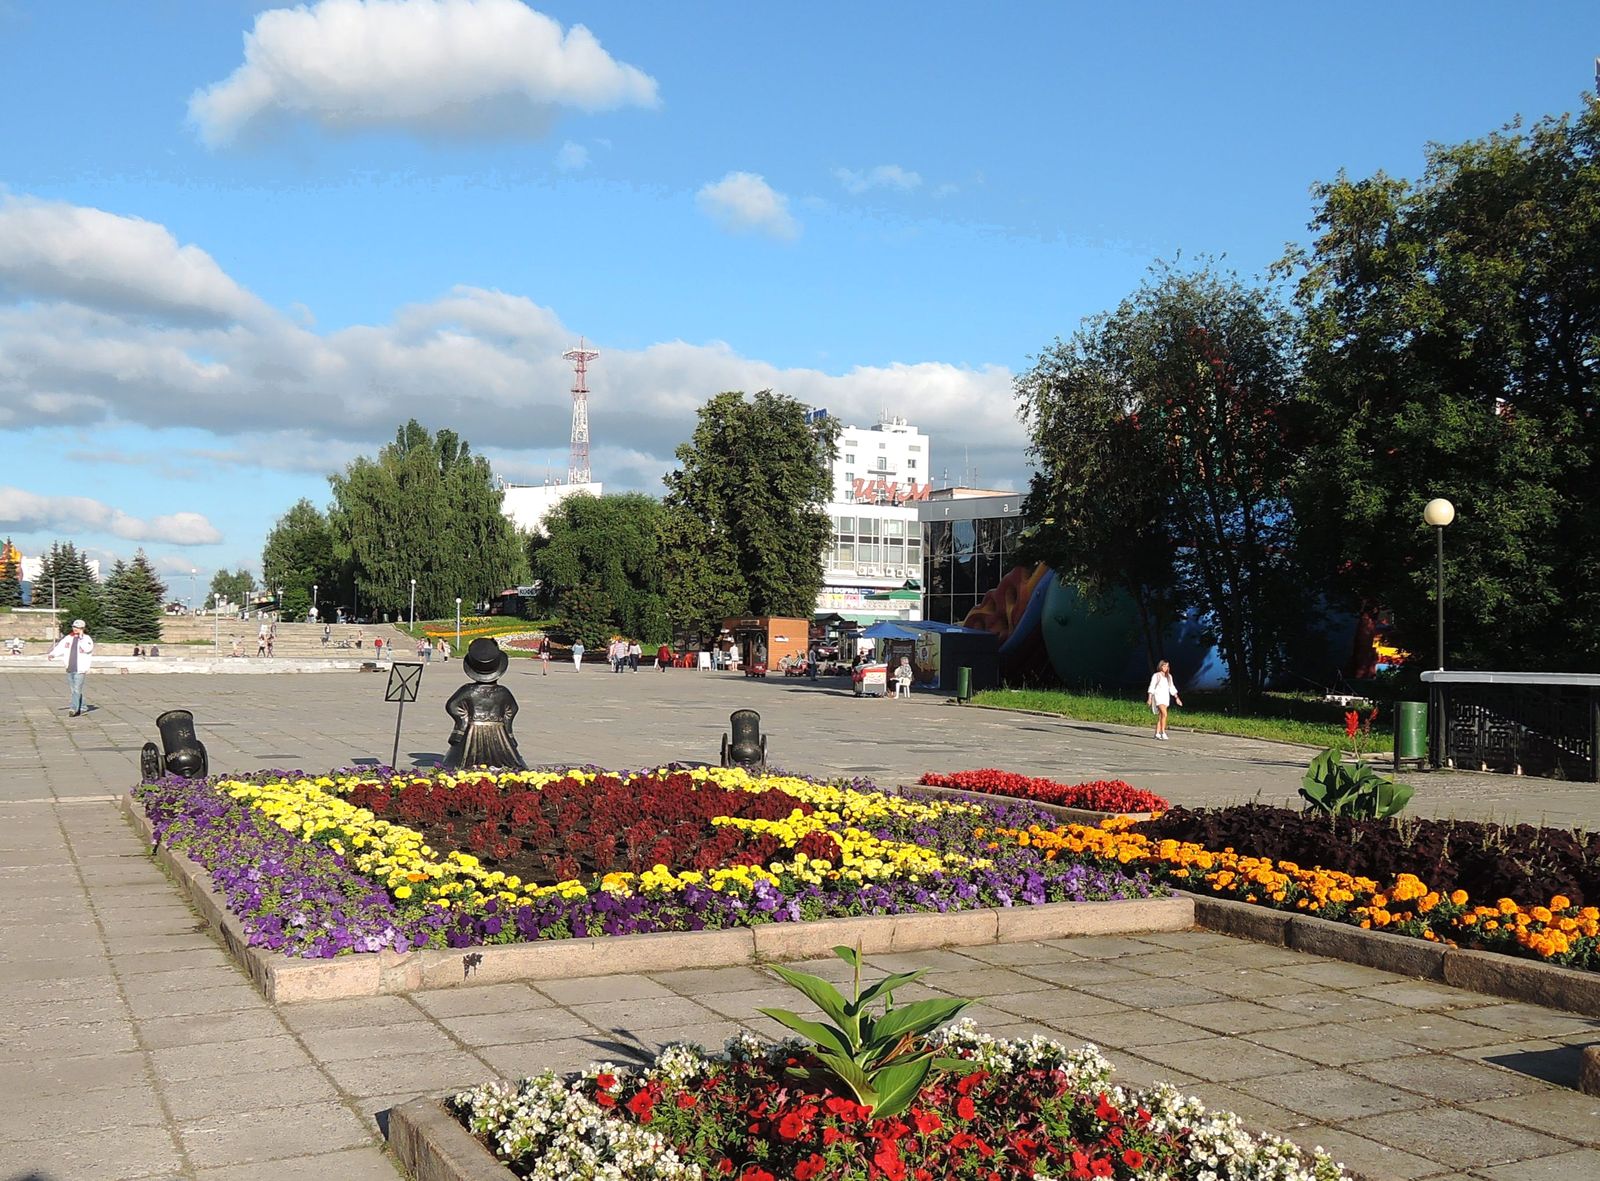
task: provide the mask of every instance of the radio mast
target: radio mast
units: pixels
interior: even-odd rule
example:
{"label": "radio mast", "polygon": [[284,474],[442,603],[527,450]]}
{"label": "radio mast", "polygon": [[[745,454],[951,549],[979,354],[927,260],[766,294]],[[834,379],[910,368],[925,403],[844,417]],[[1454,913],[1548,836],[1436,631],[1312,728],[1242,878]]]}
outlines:
{"label": "radio mast", "polygon": [[592,482],[589,453],[588,394],[586,375],[588,362],[598,357],[598,351],[584,347],[584,341],[580,337],[580,347],[563,352],[563,358],[572,362],[575,373],[575,380],[571,390],[573,401],[570,456],[568,478],[569,485],[583,485]]}

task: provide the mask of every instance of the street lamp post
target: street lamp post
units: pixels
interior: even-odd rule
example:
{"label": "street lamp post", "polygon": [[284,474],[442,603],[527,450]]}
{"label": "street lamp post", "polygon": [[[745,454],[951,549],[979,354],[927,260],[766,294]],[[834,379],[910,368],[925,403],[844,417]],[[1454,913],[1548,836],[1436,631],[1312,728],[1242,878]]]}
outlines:
{"label": "street lamp post", "polygon": [[409,623],[410,627],[414,632],[415,626],[415,602],[416,578],[410,579],[410,592]]}
{"label": "street lamp post", "polygon": [[313,584],[311,598],[311,612],[310,617],[314,622],[316,614],[318,584]]}
{"label": "street lamp post", "polygon": [[1436,539],[1436,616],[1437,668],[1442,672],[1445,667],[1444,604],[1444,531],[1455,519],[1455,508],[1449,500],[1442,498],[1435,498],[1426,505],[1423,511],[1424,522],[1435,529]]}
{"label": "street lamp post", "polygon": [[275,611],[278,621],[282,621],[282,602],[283,588],[280,586],[276,588],[275,601]]}
{"label": "street lamp post", "polygon": [[455,599],[456,618],[455,623],[455,648],[459,652],[461,641],[460,635],[461,629],[461,618],[460,611],[462,599],[458,595]]}
{"label": "street lamp post", "polygon": [[197,588],[197,569],[191,568],[191,591],[188,600],[188,608],[191,616],[195,609],[195,600]]}
{"label": "street lamp post", "polygon": [[217,592],[213,592],[214,650],[214,656],[218,655],[220,651],[219,623],[221,594]]}

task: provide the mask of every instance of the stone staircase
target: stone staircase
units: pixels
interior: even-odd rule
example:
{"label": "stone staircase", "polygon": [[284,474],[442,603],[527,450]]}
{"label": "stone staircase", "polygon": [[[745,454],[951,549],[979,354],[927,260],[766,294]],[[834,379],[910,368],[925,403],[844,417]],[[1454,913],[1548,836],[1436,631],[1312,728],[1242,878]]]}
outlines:
{"label": "stone staircase", "polygon": [[[331,638],[326,646],[322,645],[323,623],[277,623],[273,661],[370,661],[376,658],[375,638],[383,638],[386,652],[392,643],[404,657],[415,659],[415,642],[392,625],[331,624]],[[253,617],[247,621],[234,617],[195,616],[165,616],[159,645],[162,657],[210,658],[214,653],[230,658],[237,637],[245,659],[256,660],[257,636],[261,623]],[[132,656],[134,644],[96,641],[96,657]],[[38,640],[25,643],[24,654],[35,656],[46,654],[50,645]]]}

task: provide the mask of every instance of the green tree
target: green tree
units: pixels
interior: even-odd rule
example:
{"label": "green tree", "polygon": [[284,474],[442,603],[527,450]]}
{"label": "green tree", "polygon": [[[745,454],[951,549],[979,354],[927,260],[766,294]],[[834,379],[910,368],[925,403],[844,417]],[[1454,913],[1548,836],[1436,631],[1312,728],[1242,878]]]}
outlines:
{"label": "green tree", "polygon": [[1250,288],[1207,264],[1189,272],[1163,266],[1113,312],[1089,319],[1068,343],[1058,340],[1016,384],[1020,410],[1030,430],[1030,453],[1038,468],[1025,509],[1034,553],[1094,593],[1122,589],[1138,603],[1151,638],[1174,604],[1197,610],[1215,639],[1237,698],[1259,694],[1280,659],[1285,632],[1303,616],[1287,493],[1295,449],[1286,424],[1296,386],[1294,321],[1268,290]]}
{"label": "green tree", "polygon": [[234,571],[219,570],[214,573],[209,589],[211,596],[220,595],[223,600],[238,605],[242,605],[247,603],[255,583],[254,576],[246,569],[241,567]]}
{"label": "green tree", "polygon": [[22,606],[21,567],[20,553],[16,549],[11,538],[7,537],[0,547],[0,610]]}
{"label": "green tree", "polygon": [[326,602],[333,596],[340,570],[335,556],[333,535],[327,517],[307,499],[301,499],[279,518],[268,535],[262,554],[263,583],[275,597],[282,591],[282,610],[285,618],[304,618],[309,607],[312,588],[316,585],[319,600]]}
{"label": "green tree", "polygon": [[589,643],[593,632],[580,632],[577,619],[566,615],[566,607],[573,604],[588,626],[595,622],[593,598],[582,596],[572,599],[571,592],[581,587],[597,591],[609,610],[598,625],[654,645],[670,637],[661,582],[660,532],[663,509],[659,501],[647,495],[634,493],[600,497],[581,494],[566,497],[545,516],[546,537],[530,542],[530,566],[542,585],[541,596],[555,605],[562,625]]}
{"label": "green tree", "polygon": [[100,587],[92,579],[82,583],[64,600],[58,595],[57,625],[61,635],[69,631],[73,620],[81,618],[85,621],[85,631],[93,638],[115,639],[109,632]]}
{"label": "green tree", "polygon": [[419,618],[451,616],[457,595],[467,605],[487,599],[520,582],[527,570],[523,540],[502,511],[503,494],[486,459],[472,454],[468,443],[446,428],[433,435],[412,419],[374,459],[360,458],[349,464],[343,474],[330,477],[334,499],[328,515],[337,557],[348,563],[354,594],[364,606],[398,616],[408,611],[411,579],[416,578],[416,609]]}
{"label": "green tree", "polygon": [[839,427],[831,418],[810,425],[803,404],[769,390],[748,398],[741,392],[722,392],[700,408],[694,435],[675,452],[682,467],[667,475],[667,517],[662,526],[664,570],[674,623],[694,632],[712,631],[726,615],[741,614],[811,618],[824,577],[824,552],[831,539],[831,524],[824,506],[833,490],[829,468]]}
{"label": "green tree", "polygon": [[53,589],[57,605],[72,596],[86,584],[93,584],[95,580],[86,558],[71,541],[53,543],[41,562],[40,576],[34,584],[33,601],[37,606],[49,601]]}
{"label": "green tree", "polygon": [[1355,604],[1392,612],[1397,642],[1433,663],[1434,553],[1420,510],[1434,496],[1448,497],[1458,508],[1445,545],[1449,662],[1454,667],[1592,668],[1600,653],[1600,499],[1593,495],[1600,413],[1600,108],[1591,98],[1580,112],[1459,145],[1431,147],[1423,177],[1416,184],[1379,174],[1361,181],[1342,176],[1317,188],[1313,244],[1284,263],[1299,275],[1297,299],[1306,326],[1306,425],[1318,448],[1296,481],[1294,501],[1304,553],[1317,578],[1342,589]]}
{"label": "green tree", "polygon": [[163,603],[167,589],[160,580],[144,552],[141,548],[129,563],[117,560],[100,596],[106,638],[135,643],[151,643],[160,641],[163,618]]}

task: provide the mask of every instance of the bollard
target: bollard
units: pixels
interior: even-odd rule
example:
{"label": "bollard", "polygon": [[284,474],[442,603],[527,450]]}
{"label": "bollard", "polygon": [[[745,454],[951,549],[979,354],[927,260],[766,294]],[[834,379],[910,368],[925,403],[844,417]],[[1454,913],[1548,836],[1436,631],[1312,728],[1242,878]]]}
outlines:
{"label": "bollard", "polygon": [[971,697],[971,668],[967,666],[961,666],[957,669],[956,680],[956,696],[958,701],[963,703],[969,701]]}

